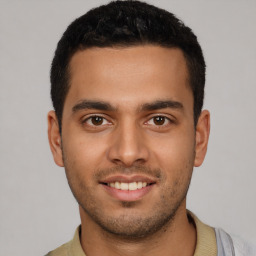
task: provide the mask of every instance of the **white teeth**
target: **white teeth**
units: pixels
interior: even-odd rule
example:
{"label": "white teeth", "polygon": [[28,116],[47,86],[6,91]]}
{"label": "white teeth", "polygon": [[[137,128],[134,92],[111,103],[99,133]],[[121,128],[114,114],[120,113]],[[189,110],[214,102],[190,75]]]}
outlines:
{"label": "white teeth", "polygon": [[143,188],[147,186],[147,183],[145,182],[137,182],[125,183],[116,181],[115,183],[108,183],[108,187],[109,185],[110,187],[122,190],[130,190],[130,191],[139,189]]}
{"label": "white teeth", "polygon": [[123,190],[129,190],[129,184],[127,183],[121,183],[120,185],[120,189]]}
{"label": "white teeth", "polygon": [[118,182],[113,183],[115,184],[115,188],[117,189],[120,189],[120,183]]}
{"label": "white teeth", "polygon": [[137,183],[135,182],[131,183],[129,183],[129,190],[136,190],[137,188]]}

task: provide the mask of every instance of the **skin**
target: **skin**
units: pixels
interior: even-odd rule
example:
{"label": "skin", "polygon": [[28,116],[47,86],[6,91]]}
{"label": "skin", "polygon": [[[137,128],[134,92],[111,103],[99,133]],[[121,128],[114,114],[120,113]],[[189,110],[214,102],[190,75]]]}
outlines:
{"label": "skin", "polygon": [[[193,95],[188,83],[188,73],[186,63],[181,50],[148,45],[125,48],[92,48],[75,53],[70,62],[71,86],[64,104],[62,124],[62,132],[60,136],[58,123],[54,110],[48,113],[48,131],[50,147],[57,165],[64,166],[70,187],[79,204],[82,225],[81,232],[81,245],[86,254],[91,256],[96,255],[193,255],[196,243],[196,232],[193,223],[189,222],[186,211],[186,196],[194,167],[202,164],[206,153],[209,134],[210,120],[209,112],[205,110],[200,115],[197,126],[194,128],[193,105]],[[123,179],[134,180],[136,175],[152,181],[149,191],[137,199],[127,200],[119,200],[108,191],[102,182],[119,175]],[[104,102],[104,109],[98,105],[91,102]]]}

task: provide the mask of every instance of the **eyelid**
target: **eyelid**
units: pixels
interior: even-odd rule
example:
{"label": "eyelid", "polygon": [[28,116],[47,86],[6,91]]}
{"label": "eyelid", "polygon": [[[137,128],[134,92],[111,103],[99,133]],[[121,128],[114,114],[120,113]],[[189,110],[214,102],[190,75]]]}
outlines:
{"label": "eyelid", "polygon": [[[175,117],[174,117],[169,114],[161,113],[158,113],[154,114],[149,114],[145,122],[143,122],[144,125],[149,125],[154,126],[158,128],[163,128],[176,122],[176,121]],[[81,119],[81,123],[82,125],[86,124],[86,122],[88,126],[95,127],[97,127],[97,125],[89,124],[87,123],[88,121],[89,120],[94,117],[100,117],[104,119],[105,120],[103,121],[108,123],[98,125],[98,128],[104,126],[113,124],[113,122],[109,119],[111,119],[108,115],[107,118],[105,114],[97,113],[91,113],[93,114],[88,114],[82,117]],[[154,120],[152,119],[157,117],[161,117],[165,118],[168,122],[169,123],[161,125],[151,124],[147,124],[150,122],[148,121]]]}
{"label": "eyelid", "polygon": [[[174,117],[170,117],[170,115],[163,114],[159,113],[151,115],[150,115],[146,122],[144,123],[147,124],[148,124],[150,120],[152,120],[157,117],[161,117],[165,118],[168,122],[170,124],[175,123],[175,119]],[[168,124],[158,125],[154,124],[150,124],[150,125],[155,126],[159,128],[168,126]]]}
{"label": "eyelid", "polygon": [[[103,124],[99,125],[99,127],[102,126],[110,124],[112,124],[112,122],[108,120],[110,119],[106,118],[106,116],[102,114],[92,113],[94,114],[87,115],[82,118],[81,121],[82,124],[86,124],[88,120],[89,120],[94,117],[100,117],[107,121],[108,124]],[[93,127],[97,127],[97,126],[92,124],[88,124],[88,125]]]}

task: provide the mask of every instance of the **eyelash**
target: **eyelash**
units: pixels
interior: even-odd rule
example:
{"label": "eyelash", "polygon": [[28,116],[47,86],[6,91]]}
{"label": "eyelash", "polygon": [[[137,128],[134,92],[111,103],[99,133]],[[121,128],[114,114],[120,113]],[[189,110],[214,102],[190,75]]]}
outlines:
{"label": "eyelash", "polygon": [[[90,116],[83,120],[81,121],[82,125],[87,125],[90,127],[95,128],[99,127],[98,128],[102,127],[106,125],[110,125],[113,124],[104,117],[100,115],[92,115],[94,116]],[[163,115],[156,115],[154,116],[153,116],[149,119],[144,124],[148,125],[152,127],[154,126],[155,127],[158,129],[165,128],[169,125],[175,122],[171,119]],[[162,118],[164,119],[164,123],[159,125],[155,124],[150,124],[150,122],[154,122],[154,118],[155,120],[157,118]],[[103,123],[101,123],[98,125],[92,123],[92,119],[95,118],[101,118]],[[90,124],[88,123],[89,121],[90,123]],[[97,120],[96,121],[97,123]]]}
{"label": "eyelash", "polygon": [[[146,122],[146,123],[150,125],[154,126],[158,128],[162,128],[167,126],[172,123],[173,123],[175,122],[171,119],[163,115],[157,115],[152,117]],[[163,121],[165,122],[162,124],[157,125],[156,123],[152,124],[150,124],[150,122],[154,122],[156,120],[153,120],[158,118],[159,118],[165,119]],[[161,119],[160,122],[162,121]]]}
{"label": "eyelash", "polygon": [[[103,121],[104,122],[110,123],[106,118],[100,115],[94,115],[92,116],[85,118],[87,119],[82,120],[82,124],[86,124],[86,122],[89,126],[93,127],[102,126],[102,125],[101,123],[100,125],[96,125],[92,124],[92,119],[95,118],[101,118]],[[91,124],[88,124],[88,123],[90,119]],[[104,125],[105,125],[107,124],[102,124]]]}

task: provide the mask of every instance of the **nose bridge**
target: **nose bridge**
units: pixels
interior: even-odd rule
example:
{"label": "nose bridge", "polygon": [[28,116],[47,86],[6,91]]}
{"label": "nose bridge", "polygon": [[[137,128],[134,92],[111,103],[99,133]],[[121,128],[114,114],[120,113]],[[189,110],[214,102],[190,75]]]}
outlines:
{"label": "nose bridge", "polygon": [[109,149],[108,156],[112,162],[121,163],[126,166],[130,166],[137,162],[144,162],[147,160],[149,153],[144,140],[143,141],[142,127],[136,124],[136,122],[130,119],[127,119],[120,123],[117,128],[113,135],[113,140]]}

